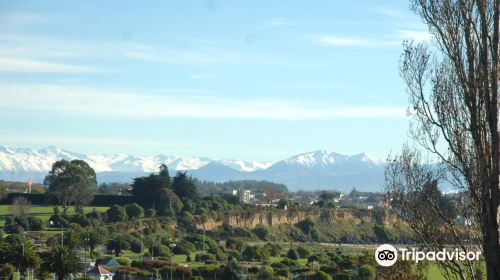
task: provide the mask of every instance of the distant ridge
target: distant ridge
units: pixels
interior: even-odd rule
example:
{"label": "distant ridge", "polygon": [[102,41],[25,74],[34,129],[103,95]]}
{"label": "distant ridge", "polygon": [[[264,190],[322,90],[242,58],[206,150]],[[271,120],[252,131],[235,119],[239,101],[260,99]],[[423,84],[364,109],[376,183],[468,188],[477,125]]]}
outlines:
{"label": "distant ridge", "polygon": [[51,168],[52,163],[60,159],[82,159],[89,163],[96,171],[99,182],[131,182],[133,178],[157,171],[159,165],[164,162],[171,171],[184,170],[197,179],[220,182],[231,180],[251,179],[266,180],[287,185],[290,190],[298,190],[335,189],[347,191],[354,187],[363,190],[380,190],[383,183],[384,162],[366,153],[361,153],[353,155],[345,155],[321,150],[299,154],[275,163],[240,160],[223,160],[204,157],[188,157],[161,155],[151,156],[139,156],[119,154],[113,155],[89,155],[69,151],[53,146],[37,150],[29,148],[17,148],[5,146],[0,146],[0,179],[9,180],[25,181],[30,177],[36,182],[42,182],[46,174]]}

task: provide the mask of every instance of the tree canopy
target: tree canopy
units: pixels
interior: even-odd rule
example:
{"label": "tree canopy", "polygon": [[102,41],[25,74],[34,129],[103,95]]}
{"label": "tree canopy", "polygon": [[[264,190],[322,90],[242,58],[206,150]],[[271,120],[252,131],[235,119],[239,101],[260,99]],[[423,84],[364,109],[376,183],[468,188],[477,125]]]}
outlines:
{"label": "tree canopy", "polygon": [[49,186],[48,194],[58,199],[63,206],[65,208],[73,203],[78,206],[87,204],[92,201],[97,184],[95,171],[83,160],[77,160],[67,161],[63,159],[54,163],[51,170],[47,176],[45,177],[44,184]]}

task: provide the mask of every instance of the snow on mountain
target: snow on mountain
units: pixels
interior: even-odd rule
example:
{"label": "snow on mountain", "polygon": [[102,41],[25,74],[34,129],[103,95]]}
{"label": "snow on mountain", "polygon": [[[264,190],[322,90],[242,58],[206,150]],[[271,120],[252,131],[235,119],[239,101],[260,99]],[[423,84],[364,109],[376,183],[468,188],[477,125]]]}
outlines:
{"label": "snow on mountain", "polygon": [[230,167],[238,171],[250,172],[268,167],[272,163],[240,160],[222,160],[212,159],[205,157],[189,157],[158,155],[156,156],[138,156],[119,154],[109,156],[96,154],[92,155],[81,154],[65,150],[52,146],[43,149],[37,150],[26,148],[17,148],[4,146],[0,146],[0,171],[16,172],[23,171],[27,171],[46,172],[51,169],[52,163],[58,160],[63,159],[67,160],[80,159],[85,160],[97,172],[107,172],[111,171],[122,172],[154,172],[158,170],[159,165],[163,163],[173,170],[194,170],[204,166],[212,162],[218,162],[223,165]]}
{"label": "snow on mountain", "polygon": [[265,180],[286,184],[291,190],[304,189],[309,190],[334,188],[340,190],[348,190],[354,186],[361,189],[370,190],[380,189],[383,183],[384,162],[365,153],[350,155],[344,155],[321,150],[300,154],[274,163],[240,160],[214,159],[203,157],[186,157],[165,155],[147,156],[138,156],[122,154],[108,155],[95,154],[91,155],[72,152],[52,146],[38,150],[27,148],[19,148],[0,146],[0,179],[9,180],[25,181],[31,177],[36,182],[41,182],[55,161],[62,159],[68,160],[81,159],[87,162],[97,172],[99,182],[131,182],[133,178],[153,172],[157,172],[160,165],[165,164],[172,170],[186,170],[195,177],[202,180],[219,181],[248,179]]}

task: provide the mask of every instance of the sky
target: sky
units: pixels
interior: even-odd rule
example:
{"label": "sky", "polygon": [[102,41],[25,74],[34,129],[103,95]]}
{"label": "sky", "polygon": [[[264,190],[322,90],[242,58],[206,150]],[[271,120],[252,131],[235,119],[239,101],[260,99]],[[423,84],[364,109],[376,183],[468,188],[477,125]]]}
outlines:
{"label": "sky", "polygon": [[380,1],[366,0],[344,1],[200,1],[18,1],[4,0],[0,5],[0,145],[37,148],[53,145],[76,152],[111,154],[205,156],[218,158],[274,161],[297,154],[321,149],[346,154],[365,152],[381,158],[398,151],[408,139],[407,95],[398,68],[403,40],[425,41],[430,39],[425,26],[410,10],[406,1]]}

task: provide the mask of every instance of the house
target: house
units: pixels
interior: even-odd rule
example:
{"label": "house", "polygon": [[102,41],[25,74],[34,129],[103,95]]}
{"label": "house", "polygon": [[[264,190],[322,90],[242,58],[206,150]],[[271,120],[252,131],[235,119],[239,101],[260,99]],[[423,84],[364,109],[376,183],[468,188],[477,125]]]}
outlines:
{"label": "house", "polygon": [[97,263],[98,265],[107,267],[112,268],[121,266],[121,264],[113,257],[105,257],[102,259],[97,261]]}
{"label": "house", "polygon": [[90,278],[92,278],[98,280],[112,280],[114,274],[102,267],[98,265],[95,266],[90,270],[86,272],[86,275]]}
{"label": "house", "polygon": [[242,190],[238,192],[240,193],[239,194],[240,202],[247,204],[251,203],[254,197],[250,190]]}

